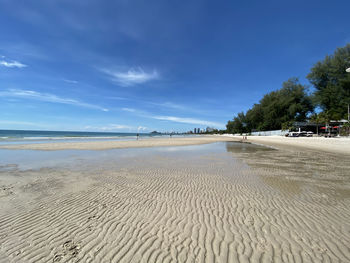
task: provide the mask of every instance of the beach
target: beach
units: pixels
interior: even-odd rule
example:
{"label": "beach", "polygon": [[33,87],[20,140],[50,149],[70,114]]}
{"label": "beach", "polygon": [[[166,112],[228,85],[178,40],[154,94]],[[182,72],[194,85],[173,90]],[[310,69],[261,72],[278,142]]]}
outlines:
{"label": "beach", "polygon": [[12,149],[43,150],[105,150],[109,149],[130,148],[156,147],[175,146],[195,145],[212,143],[222,141],[230,141],[235,140],[229,137],[221,136],[188,136],[186,137],[165,137],[143,138],[136,139],[130,140],[115,140],[95,141],[73,142],[50,142],[31,144],[18,144],[0,145],[0,149]]}
{"label": "beach", "polygon": [[217,142],[234,141],[249,143],[260,144],[281,149],[288,150],[294,149],[299,150],[309,150],[350,155],[350,138],[345,138],[303,137],[265,136],[247,136],[247,139],[243,139],[243,136],[223,135],[201,135],[203,136],[167,137],[141,138],[138,140],[134,139],[130,140],[112,140],[90,141],[58,142],[30,143],[4,144],[0,145],[0,149],[29,150],[44,150],[48,151],[55,150],[102,150],[113,149],[132,148],[155,147],[159,147],[180,146],[205,144]]}
{"label": "beach", "polygon": [[328,149],[324,151],[311,145],[319,145],[318,140],[303,147],[296,144],[305,138],[292,141],[281,139],[248,137],[248,142],[263,144],[259,145],[238,142],[242,137],[205,136],[189,138],[167,138],[143,139],[138,141],[61,143],[54,143],[1,146],[0,153],[0,262],[350,262],[350,185],[348,157],[340,147],[333,147],[339,151],[329,150],[334,143],[324,147]]}
{"label": "beach", "polygon": [[314,3],[293,1],[116,1],[32,1],[0,0],[1,41],[0,50],[0,263],[290,263],[350,263],[350,40],[349,19],[350,1],[318,1]]}

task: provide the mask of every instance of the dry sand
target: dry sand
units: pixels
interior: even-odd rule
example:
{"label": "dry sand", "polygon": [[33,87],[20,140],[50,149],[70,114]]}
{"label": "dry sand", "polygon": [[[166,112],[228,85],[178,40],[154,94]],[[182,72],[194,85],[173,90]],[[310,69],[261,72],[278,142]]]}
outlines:
{"label": "dry sand", "polygon": [[[273,136],[248,136],[246,141],[249,142],[261,144],[274,147],[287,149],[290,148],[297,148],[300,150],[305,149],[317,151],[336,153],[350,155],[350,138],[344,138],[346,137],[338,138],[312,137],[295,137]],[[226,136],[231,137],[237,140],[242,140],[242,136]]]}
{"label": "dry sand", "polygon": [[[47,167],[25,170],[14,164],[3,165],[0,169],[0,262],[350,262],[350,192],[349,165],[346,158],[339,158],[333,154],[309,152],[297,152],[291,156],[290,151],[269,149],[248,144],[228,143],[219,143],[208,145],[136,149],[122,149],[92,152],[91,158],[74,153],[71,165]],[[46,152],[34,151],[33,155],[57,158],[57,152]],[[19,150],[17,154],[32,154]]]}
{"label": "dry sand", "polygon": [[41,143],[30,144],[0,145],[0,149],[9,149],[44,150],[66,150],[70,149],[83,150],[104,150],[108,149],[129,148],[157,147],[172,146],[178,146],[193,145],[206,144],[221,141],[232,141],[233,139],[229,137],[219,136],[197,136],[195,137],[184,137],[166,138],[160,137],[135,140],[123,141],[115,141],[111,140],[107,141],[96,141],[74,142]]}

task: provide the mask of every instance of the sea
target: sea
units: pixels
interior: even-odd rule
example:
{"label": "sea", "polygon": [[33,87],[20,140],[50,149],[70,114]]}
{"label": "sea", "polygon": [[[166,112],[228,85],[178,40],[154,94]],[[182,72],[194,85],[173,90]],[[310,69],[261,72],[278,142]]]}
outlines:
{"label": "sea", "polygon": [[[67,142],[99,140],[133,140],[137,137],[137,133],[131,133],[109,132],[97,132],[75,131],[50,131],[28,130],[0,130],[0,145],[9,144],[37,143],[54,142]],[[160,136],[164,136],[164,134],[156,133],[139,133],[140,138]]]}

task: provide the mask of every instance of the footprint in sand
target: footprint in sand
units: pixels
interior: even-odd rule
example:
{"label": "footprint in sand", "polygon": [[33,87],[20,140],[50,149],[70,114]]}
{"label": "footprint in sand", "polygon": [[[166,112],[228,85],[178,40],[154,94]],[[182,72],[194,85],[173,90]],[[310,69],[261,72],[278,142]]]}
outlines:
{"label": "footprint in sand", "polygon": [[4,186],[0,186],[0,197],[4,197],[9,196],[14,194],[13,190],[13,186],[9,186],[3,185]]}
{"label": "footprint in sand", "polygon": [[62,246],[62,248],[60,252],[55,254],[53,260],[53,262],[58,262],[65,258],[66,257],[76,257],[80,250],[80,245],[72,240],[67,240]]}
{"label": "footprint in sand", "polygon": [[253,217],[248,215],[245,219],[244,222],[244,224],[249,226],[254,225],[254,218]]}
{"label": "footprint in sand", "polygon": [[87,220],[87,222],[91,222],[90,223],[87,228],[88,228],[89,231],[91,231],[96,227],[97,223],[97,216],[95,215],[91,215],[93,216],[89,216]]}

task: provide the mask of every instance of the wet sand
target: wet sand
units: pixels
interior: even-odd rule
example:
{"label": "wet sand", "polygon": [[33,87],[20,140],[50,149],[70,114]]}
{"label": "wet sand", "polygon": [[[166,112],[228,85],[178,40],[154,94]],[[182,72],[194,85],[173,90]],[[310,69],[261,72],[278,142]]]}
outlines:
{"label": "wet sand", "polygon": [[101,150],[114,149],[133,148],[156,147],[183,146],[190,145],[198,145],[224,141],[241,141],[264,145],[287,150],[291,149],[304,150],[311,150],[321,152],[335,153],[349,155],[350,157],[350,138],[301,137],[293,138],[278,136],[248,136],[246,140],[242,140],[243,136],[223,135],[200,135],[202,136],[184,137],[175,137],[171,138],[167,137],[141,138],[138,140],[128,140],[126,141],[118,140],[71,142],[43,142],[45,143],[4,144],[0,145],[0,149],[29,150],[43,150],[47,151],[58,150]]}
{"label": "wet sand", "polygon": [[0,156],[10,152],[45,160],[55,160],[31,168],[25,165],[25,159],[18,158],[14,164],[8,156],[5,162],[0,160],[0,262],[350,262],[350,184],[348,159],[331,153],[320,153],[312,151],[279,150],[248,144],[218,142],[220,143],[193,146],[93,151],[26,151],[0,150]]}
{"label": "wet sand", "polygon": [[120,140],[93,141],[75,142],[38,143],[32,144],[16,144],[0,145],[0,149],[15,149],[38,150],[67,150],[71,149],[80,150],[104,150],[109,149],[132,148],[154,147],[175,146],[196,145],[205,144],[222,141],[232,141],[233,139],[229,137],[217,136],[209,136],[201,135],[203,136],[181,137],[175,137],[171,138],[167,137],[146,138],[141,138],[138,140],[128,140],[124,141]]}

